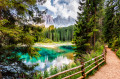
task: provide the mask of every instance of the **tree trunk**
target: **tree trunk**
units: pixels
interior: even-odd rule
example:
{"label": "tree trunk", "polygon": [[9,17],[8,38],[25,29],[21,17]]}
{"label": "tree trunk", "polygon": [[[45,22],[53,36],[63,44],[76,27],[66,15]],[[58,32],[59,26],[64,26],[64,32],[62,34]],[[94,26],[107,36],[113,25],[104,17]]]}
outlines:
{"label": "tree trunk", "polygon": [[[0,7],[0,20],[2,20],[2,12],[1,9],[2,9],[2,7]],[[0,70],[0,79],[2,79],[2,74]],[[1,69],[0,69],[1,70]]]}
{"label": "tree trunk", "polygon": [[[97,7],[95,1],[96,0],[94,0],[95,10],[95,18],[94,22],[95,24],[95,28],[93,29],[96,29],[96,13]],[[95,31],[94,33],[94,46],[95,48],[96,36]]]}
{"label": "tree trunk", "polygon": [[[0,79],[2,79],[2,74],[0,70]],[[1,70],[1,69],[0,69]]]}
{"label": "tree trunk", "polygon": [[0,20],[2,20],[2,7],[0,5]]}

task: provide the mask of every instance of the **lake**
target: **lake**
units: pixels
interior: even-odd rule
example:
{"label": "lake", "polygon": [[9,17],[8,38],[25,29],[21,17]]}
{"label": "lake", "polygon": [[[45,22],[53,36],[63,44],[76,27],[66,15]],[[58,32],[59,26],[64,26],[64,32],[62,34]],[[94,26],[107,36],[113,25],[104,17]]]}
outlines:
{"label": "lake", "polygon": [[67,46],[60,46],[56,48],[52,49],[53,48],[38,47],[36,47],[42,50],[38,51],[41,56],[39,57],[37,57],[37,59],[33,57],[31,58],[28,54],[22,55],[21,53],[17,54],[21,56],[20,60],[21,58],[25,64],[28,65],[34,64],[38,63],[39,65],[35,67],[34,72],[36,70],[40,71],[44,71],[45,69],[49,70],[51,66],[56,67],[54,66],[59,67],[60,67],[66,64],[72,63],[73,61],[73,53],[76,51],[74,51],[72,46],[71,45]]}

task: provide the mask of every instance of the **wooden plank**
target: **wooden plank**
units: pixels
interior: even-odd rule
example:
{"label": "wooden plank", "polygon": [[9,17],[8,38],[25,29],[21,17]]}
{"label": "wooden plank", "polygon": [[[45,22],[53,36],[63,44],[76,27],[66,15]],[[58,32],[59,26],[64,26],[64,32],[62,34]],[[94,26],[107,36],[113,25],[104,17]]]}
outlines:
{"label": "wooden plank", "polygon": [[92,59],[90,60],[85,62],[84,64],[88,63],[88,62],[92,61]]}
{"label": "wooden plank", "polygon": [[100,55],[94,58],[98,58],[104,55],[105,54],[102,54]]}
{"label": "wooden plank", "polygon": [[84,68],[86,69],[92,65],[96,63],[94,61],[93,63],[86,67]]}
{"label": "wooden plank", "polygon": [[70,71],[78,69],[79,68],[83,66],[81,65],[76,67],[63,71],[64,72],[60,72],[47,78],[45,79],[49,79],[57,76]]}
{"label": "wooden plank", "polygon": [[82,72],[83,71],[79,71],[79,72],[73,74],[63,78],[61,79],[66,79],[73,76],[78,74]]}
{"label": "wooden plank", "polygon": [[104,60],[102,61],[97,65],[100,65],[104,62],[106,61]]}
{"label": "wooden plank", "polygon": [[103,59],[103,57],[101,58],[95,62],[94,62],[88,66],[84,68],[86,69],[97,62]]}
{"label": "wooden plank", "polygon": [[91,61],[95,60],[95,58],[98,58],[104,55],[105,54],[103,54],[98,56],[94,58],[93,58],[90,60],[85,62],[85,64]]}
{"label": "wooden plank", "polygon": [[94,67],[90,69],[90,70],[85,73],[86,75],[98,66],[94,66]]}

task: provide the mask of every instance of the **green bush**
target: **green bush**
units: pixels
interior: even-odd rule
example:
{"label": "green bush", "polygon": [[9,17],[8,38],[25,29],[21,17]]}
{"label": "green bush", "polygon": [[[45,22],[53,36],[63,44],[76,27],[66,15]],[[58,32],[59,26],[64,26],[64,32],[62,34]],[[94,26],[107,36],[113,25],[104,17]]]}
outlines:
{"label": "green bush", "polygon": [[36,79],[41,79],[39,78],[43,76],[43,75],[41,71],[40,72],[33,75],[33,78]]}
{"label": "green bush", "polygon": [[[95,51],[91,51],[91,53],[90,54],[86,54],[84,58],[86,62],[87,61],[88,61],[95,57],[96,55],[96,57],[102,54],[103,52],[104,46],[102,45],[98,42],[99,43],[96,43],[97,48],[96,46]],[[88,78],[89,75],[93,75],[97,70],[95,69],[91,71],[87,76]],[[85,72],[86,72],[95,66],[95,64],[92,65],[85,70]],[[96,61],[94,60],[92,61],[90,61],[90,62],[85,64],[85,67],[89,65],[94,62]],[[100,58],[99,57],[99,59],[100,59]]]}
{"label": "green bush", "polygon": [[116,40],[115,38],[112,44],[112,50],[115,51],[115,49],[119,49],[120,45],[120,39],[118,37]]}
{"label": "green bush", "polygon": [[116,53],[116,54],[120,59],[120,47],[119,49]]}
{"label": "green bush", "polygon": [[45,38],[41,38],[40,42],[47,43],[52,43],[53,41],[51,39]]}

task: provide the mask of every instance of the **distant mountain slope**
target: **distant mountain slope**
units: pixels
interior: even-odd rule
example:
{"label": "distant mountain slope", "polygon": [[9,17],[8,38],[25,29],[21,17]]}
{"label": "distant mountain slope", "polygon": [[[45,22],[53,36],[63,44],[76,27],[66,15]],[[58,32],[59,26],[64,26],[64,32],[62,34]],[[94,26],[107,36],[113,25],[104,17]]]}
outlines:
{"label": "distant mountain slope", "polygon": [[75,23],[75,19],[71,18],[73,17],[64,18],[60,16],[60,15],[55,18],[54,18],[50,15],[44,15],[43,18],[45,21],[46,28],[47,27],[49,27],[49,25],[54,25],[56,27],[64,27],[72,25]]}
{"label": "distant mountain slope", "polygon": [[65,26],[73,25],[75,23],[75,19],[71,18],[73,17],[64,18],[60,16],[56,16],[58,17],[54,18],[54,20],[53,20],[56,27]]}

